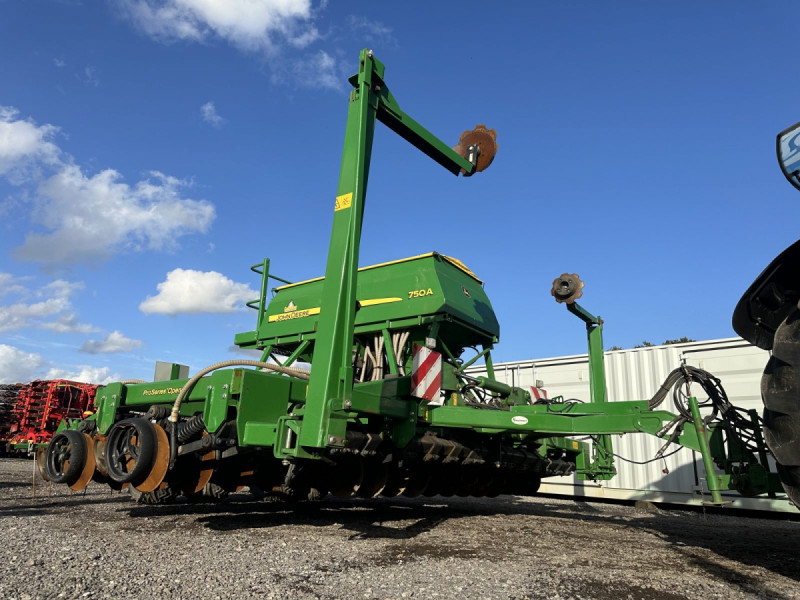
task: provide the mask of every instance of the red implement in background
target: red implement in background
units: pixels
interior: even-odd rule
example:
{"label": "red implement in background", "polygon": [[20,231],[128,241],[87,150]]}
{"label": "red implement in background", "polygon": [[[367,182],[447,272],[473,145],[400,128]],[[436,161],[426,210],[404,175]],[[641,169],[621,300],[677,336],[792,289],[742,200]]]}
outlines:
{"label": "red implement in background", "polygon": [[83,418],[86,412],[94,412],[94,398],[98,386],[66,380],[37,380],[28,384],[22,385],[18,388],[16,400],[10,404],[11,408],[5,430],[5,442],[10,446],[48,443],[63,418]]}

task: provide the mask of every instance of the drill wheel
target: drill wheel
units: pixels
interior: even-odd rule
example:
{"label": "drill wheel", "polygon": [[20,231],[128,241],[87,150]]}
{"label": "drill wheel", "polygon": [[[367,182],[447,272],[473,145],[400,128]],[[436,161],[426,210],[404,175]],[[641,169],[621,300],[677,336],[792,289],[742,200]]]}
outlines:
{"label": "drill wheel", "polygon": [[65,483],[72,486],[81,478],[88,450],[88,446],[82,434],[72,430],[65,430],[55,434],[48,445],[45,456],[45,468],[50,481],[57,483]]}

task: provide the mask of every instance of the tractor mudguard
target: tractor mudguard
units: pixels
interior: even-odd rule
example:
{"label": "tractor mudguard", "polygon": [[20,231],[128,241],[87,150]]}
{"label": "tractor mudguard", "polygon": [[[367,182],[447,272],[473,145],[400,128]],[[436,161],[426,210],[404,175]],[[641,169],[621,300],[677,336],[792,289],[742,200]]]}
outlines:
{"label": "tractor mudguard", "polygon": [[737,334],[754,345],[765,350],[771,350],[773,346],[773,338],[778,327],[789,314],[797,308],[797,304],[800,299],[800,278],[797,271],[800,266],[800,239],[773,260],[756,279],[739,301],[732,316],[732,325]]}

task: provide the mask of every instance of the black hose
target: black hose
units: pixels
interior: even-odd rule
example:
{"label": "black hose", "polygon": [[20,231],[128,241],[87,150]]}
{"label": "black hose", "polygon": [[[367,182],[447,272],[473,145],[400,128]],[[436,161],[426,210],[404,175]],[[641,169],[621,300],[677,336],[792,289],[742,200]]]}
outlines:
{"label": "black hose", "polygon": [[648,410],[654,410],[661,405],[669,392],[673,390],[673,400],[676,408],[683,417],[692,418],[688,408],[680,399],[680,387],[696,381],[709,397],[709,402],[704,403],[713,405],[715,417],[717,412],[725,413],[731,406],[719,379],[708,372],[692,366],[684,365],[672,371],[656,393],[648,402]]}
{"label": "black hose", "polygon": [[[663,401],[672,389],[673,403],[677,412],[687,421],[692,422],[692,415],[686,400],[689,395],[688,386],[693,382],[697,383],[708,397],[706,401],[698,403],[699,407],[711,407],[711,413],[702,419],[707,423],[714,422],[721,423],[729,439],[736,441],[747,450],[755,454],[759,451],[755,429],[761,429],[761,419],[757,418],[754,424],[746,411],[731,404],[719,378],[704,370],[684,364],[670,373],[655,395],[648,402],[648,410],[655,410]],[[688,388],[686,392],[681,389],[684,385]]]}

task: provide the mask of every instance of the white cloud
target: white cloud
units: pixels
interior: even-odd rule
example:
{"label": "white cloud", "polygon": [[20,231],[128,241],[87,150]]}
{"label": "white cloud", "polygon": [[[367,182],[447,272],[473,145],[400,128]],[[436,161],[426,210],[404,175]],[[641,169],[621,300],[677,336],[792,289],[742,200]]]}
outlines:
{"label": "white cloud", "polygon": [[308,54],[301,59],[285,60],[274,68],[271,78],[273,83],[284,83],[291,82],[301,87],[329,89],[338,91],[344,89],[344,83],[345,79],[341,67],[335,58],[323,50]]}
{"label": "white cloud", "polygon": [[15,249],[14,255],[17,259],[55,264],[98,261],[122,250],[169,250],[175,247],[175,238],[191,232],[206,232],[215,216],[214,206],[207,202],[181,198],[180,191],[188,183],[155,171],[150,173],[152,179],[145,179],[132,186],[120,181],[121,175],[113,169],[107,169],[89,178],[77,166],[67,165],[39,186],[33,219],[48,229],[50,233],[29,233],[23,245]]}
{"label": "white cloud", "polygon": [[18,295],[27,292],[27,289],[21,282],[28,278],[21,278],[15,277],[9,273],[0,272],[0,297],[10,294],[14,294]]}
{"label": "white cloud", "polygon": [[6,331],[24,328],[30,326],[34,323],[56,315],[66,309],[69,305],[68,300],[63,298],[51,298],[46,300],[30,304],[20,303],[0,307],[0,331]]}
{"label": "white cloud", "polygon": [[112,373],[108,367],[97,367],[85,365],[80,365],[69,368],[62,368],[54,367],[40,355],[35,353],[29,353],[12,346],[0,344],[0,383],[27,383],[36,379],[64,379],[81,382],[97,384],[105,384],[124,379],[119,373]]}
{"label": "white cloud", "polygon": [[11,282],[9,292],[22,297],[35,296],[42,299],[36,302],[28,303],[20,301],[0,307],[0,331],[8,331],[31,327],[50,330],[61,333],[70,332],[88,333],[97,330],[90,325],[80,323],[77,317],[71,310],[71,296],[77,291],[83,288],[83,284],[79,282],[70,282],[60,279],[51,282],[38,290],[32,292],[17,282],[22,278],[14,278],[5,273],[0,273],[0,283],[5,280]]}
{"label": "white cloud", "polygon": [[[319,86],[324,88],[339,89],[343,88],[342,79],[338,73],[336,59],[329,55],[326,51],[321,50],[316,53],[307,57],[305,68],[306,72],[314,75],[315,77],[305,80],[307,87],[315,87]],[[298,78],[298,81],[305,81]]]}
{"label": "white cloud", "polygon": [[49,330],[59,333],[90,333],[98,331],[96,327],[80,322],[77,315],[72,312],[64,312],[54,321],[39,323],[37,326],[42,329]]}
{"label": "white cloud", "polygon": [[17,348],[0,343],[0,383],[26,383],[36,378],[36,374],[45,364],[45,360],[38,354],[25,352]]}
{"label": "white cloud", "polygon": [[38,126],[30,120],[23,120],[18,118],[18,111],[11,107],[0,106],[0,174],[9,177],[13,183],[18,184],[34,176],[33,169],[40,163],[51,165],[57,164],[59,160],[60,150],[55,144],[49,141],[59,129],[51,125]]}
{"label": "white cloud", "polygon": [[203,120],[215,127],[219,127],[226,121],[216,112],[215,103],[209,101],[201,106],[201,111]]}
{"label": "white cloud", "polygon": [[46,372],[43,378],[48,380],[55,379],[64,379],[72,381],[95,384],[104,385],[111,382],[123,380],[119,373],[111,373],[109,367],[96,367],[80,365],[71,369],[51,368]]}
{"label": "white cloud", "polygon": [[167,42],[178,40],[200,42],[215,38],[220,38],[243,50],[274,52],[282,40],[296,47],[304,47],[321,37],[312,22],[311,0],[116,0],[123,16],[130,19],[146,34],[156,39]]}
{"label": "white cloud", "polygon": [[148,296],[140,305],[140,310],[145,313],[174,315],[181,314],[217,313],[234,312],[243,308],[244,303],[257,297],[258,293],[245,284],[237,283],[215,271],[205,272],[177,268],[168,273],[165,281],[157,285],[158,295]]}
{"label": "white cloud", "polygon": [[104,258],[124,248],[138,250],[145,248],[160,250],[174,248],[175,238],[189,232],[206,232],[215,215],[214,207],[206,202],[180,198],[180,189],[187,183],[155,172],[150,173],[154,180],[142,180],[132,187],[119,181],[122,176],[111,168],[90,177],[85,176],[78,167],[68,166],[45,182],[39,188],[40,197],[35,215],[37,221],[53,232],[45,234],[29,233],[24,244],[15,250],[15,256],[20,259],[53,263],[69,263]]}
{"label": "white cloud", "polygon": [[143,344],[141,340],[133,339],[126,337],[119,331],[115,330],[102,340],[87,340],[81,348],[81,351],[92,354],[105,353],[110,353],[129,352],[135,349],[140,348]]}
{"label": "white cloud", "polygon": [[63,60],[58,58],[54,58],[53,61],[54,65],[59,68],[66,66],[66,62]]}
{"label": "white cloud", "polygon": [[[190,183],[153,170],[147,178],[132,185],[123,182],[121,174],[113,169],[106,169],[92,176],[87,175],[49,139],[57,129],[50,125],[37,126],[33,122],[18,119],[16,109],[0,107],[0,175],[5,174],[13,184],[37,183],[38,187],[31,193],[33,206],[32,220],[47,231],[29,232],[23,245],[15,249],[14,255],[17,259],[42,262],[50,265],[80,262],[97,262],[121,250],[169,250],[175,248],[177,237],[196,232],[206,233],[215,216],[214,206],[206,201],[183,198],[182,192]],[[52,173],[47,178],[43,175],[43,166]]]}
{"label": "white cloud", "polygon": [[84,69],[83,74],[78,76],[85,84],[95,87],[97,87],[101,84],[97,75],[97,71],[95,67],[88,64]]}
{"label": "white cloud", "polygon": [[381,46],[394,45],[394,40],[391,28],[378,21],[371,20],[366,17],[358,15],[350,15],[348,18],[348,23],[351,29],[362,39],[373,44],[380,44]]}

